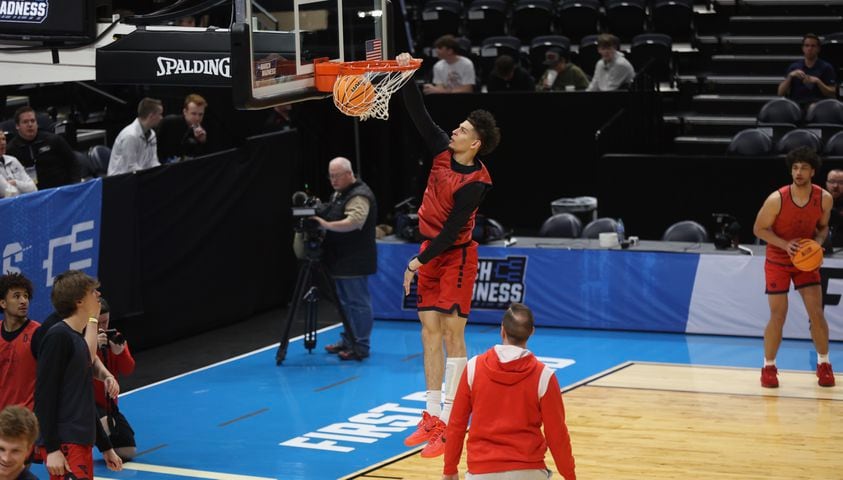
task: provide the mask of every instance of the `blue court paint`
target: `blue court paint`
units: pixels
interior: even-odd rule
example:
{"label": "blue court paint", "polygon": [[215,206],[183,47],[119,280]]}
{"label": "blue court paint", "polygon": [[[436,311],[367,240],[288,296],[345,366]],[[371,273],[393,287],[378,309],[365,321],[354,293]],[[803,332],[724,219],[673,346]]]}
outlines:
{"label": "blue court paint", "polygon": [[[318,349],[308,354],[300,340],[291,342],[284,364],[276,368],[274,347],[130,393],[120,398],[120,407],[135,428],[139,451],[167,444],[136,459],[140,463],[230,474],[289,479],[325,479],[342,477],[408,451],[402,442],[420,417],[423,399],[424,381],[418,322],[378,321],[372,336],[372,357],[362,362],[343,362],[321,350],[336,334],[336,330],[319,335]],[[549,328],[539,328],[529,344],[531,350],[551,364],[565,364],[566,358],[574,363],[556,371],[563,388],[627,361],[644,361],[760,368],[763,346],[761,338],[747,338]],[[813,370],[816,357],[810,341],[784,341],[777,361],[780,369]],[[469,356],[479,354],[499,341],[499,327],[491,325],[469,325],[466,330]],[[122,479],[198,478],[136,471],[110,472],[99,459],[96,465],[97,476]],[[832,361],[840,357],[841,343],[832,343]],[[431,474],[438,472],[442,462],[433,459],[430,464]],[[42,465],[32,469],[40,478],[47,478]]]}

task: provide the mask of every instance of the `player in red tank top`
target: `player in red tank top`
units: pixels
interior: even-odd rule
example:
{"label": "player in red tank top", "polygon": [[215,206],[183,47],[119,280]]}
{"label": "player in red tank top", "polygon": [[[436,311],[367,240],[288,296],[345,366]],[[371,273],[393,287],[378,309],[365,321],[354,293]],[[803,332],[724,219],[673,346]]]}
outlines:
{"label": "player in red tank top", "polygon": [[34,394],[37,362],[32,349],[33,334],[41,324],[28,318],[28,310],[33,289],[32,282],[20,273],[8,273],[0,277],[0,307],[3,313],[3,319],[0,323],[0,410],[9,405],[21,405],[31,410],[34,408]]}
{"label": "player in red tank top", "polygon": [[810,182],[820,166],[820,159],[814,150],[804,147],[793,150],[787,155],[786,162],[790,169],[793,182],[769,195],[758,213],[753,231],[757,237],[767,242],[767,256],[765,264],[766,291],[770,308],[770,317],[764,333],[764,365],[761,376],[761,386],[768,388],[778,387],[777,369],[775,363],[777,352],[781,343],[788,307],[788,293],[791,281],[800,293],[810,320],[810,331],[818,356],[816,373],[819,385],[829,387],[834,385],[835,381],[829,358],[829,328],[823,312],[821,282],[819,270],[804,272],[794,267],[790,259],[798,250],[799,241],[806,238],[813,239],[822,245],[828,233],[829,221],[833,200],[830,193]]}
{"label": "player in red tank top", "polygon": [[[411,282],[418,273],[417,306],[421,323],[426,387],[426,408],[418,427],[404,442],[407,447],[429,442],[421,453],[421,457],[435,457],[444,453],[444,428],[448,420],[459,380],[467,362],[464,332],[477,272],[477,243],[471,240],[477,208],[492,184],[489,173],[478,157],[491,153],[498,144],[500,135],[494,117],[485,110],[474,110],[449,135],[433,122],[426,110],[418,88],[413,82],[409,82],[401,89],[407,111],[434,158],[418,216],[420,233],[428,240],[422,243],[419,254],[411,259],[405,271],[403,282],[405,294],[409,294]],[[397,57],[398,63],[408,63],[411,57],[405,53]],[[444,405],[440,405],[444,380]]]}

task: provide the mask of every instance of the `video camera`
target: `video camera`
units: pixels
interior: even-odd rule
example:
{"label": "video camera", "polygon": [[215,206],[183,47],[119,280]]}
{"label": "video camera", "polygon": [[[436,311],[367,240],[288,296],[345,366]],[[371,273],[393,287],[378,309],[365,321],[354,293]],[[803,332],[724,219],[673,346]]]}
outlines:
{"label": "video camera", "polygon": [[292,213],[295,232],[302,234],[302,238],[304,245],[306,254],[313,256],[319,256],[320,252],[320,248],[325,236],[325,231],[316,219],[311,218],[317,216],[322,212],[323,206],[319,198],[308,194],[302,191],[296,191],[292,197]]}
{"label": "video camera", "polygon": [[731,248],[737,248],[739,244],[739,238],[741,226],[733,215],[722,213],[712,213],[716,223],[719,227],[719,232],[715,233],[714,244],[716,249],[724,250]]}
{"label": "video camera", "polygon": [[125,343],[125,339],[121,333],[115,329],[109,329],[104,331],[106,334],[108,340],[113,343],[118,345],[122,345]]}

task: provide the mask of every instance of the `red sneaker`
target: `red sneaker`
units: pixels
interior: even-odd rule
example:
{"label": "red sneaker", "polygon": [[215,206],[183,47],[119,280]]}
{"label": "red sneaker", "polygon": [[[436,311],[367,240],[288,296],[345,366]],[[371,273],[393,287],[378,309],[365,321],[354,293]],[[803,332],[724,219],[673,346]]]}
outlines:
{"label": "red sneaker", "polygon": [[421,452],[421,456],[424,458],[432,458],[440,456],[444,454],[446,440],[444,434],[446,424],[437,417],[433,417],[436,419],[436,423],[432,429],[428,443]]}
{"label": "red sneaker", "polygon": [[409,447],[418,445],[429,440],[433,428],[436,424],[436,422],[441,422],[438,417],[429,415],[428,411],[424,411],[422,415],[422,419],[418,422],[416,430],[410,435],[404,439],[404,444]]}
{"label": "red sneaker", "polygon": [[835,386],[835,378],[833,373],[831,363],[822,363],[817,365],[816,374],[818,378],[818,384],[823,387],[830,387]]}
{"label": "red sneaker", "polygon": [[777,388],[779,384],[777,377],[777,367],[773,365],[762,367],[761,374],[761,386],[765,388]]}

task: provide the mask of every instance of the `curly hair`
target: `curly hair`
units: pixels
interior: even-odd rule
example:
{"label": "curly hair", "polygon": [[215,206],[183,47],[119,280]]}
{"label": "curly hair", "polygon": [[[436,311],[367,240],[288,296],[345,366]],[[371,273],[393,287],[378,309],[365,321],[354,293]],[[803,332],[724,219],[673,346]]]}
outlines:
{"label": "curly hair", "polygon": [[786,156],[785,161],[788,168],[792,168],[795,163],[808,163],[814,170],[818,170],[821,166],[821,160],[815,149],[805,146],[791,150]]}
{"label": "curly hair", "polygon": [[0,299],[5,299],[9,291],[15,288],[24,289],[31,300],[33,295],[33,286],[32,282],[20,273],[7,273],[7,274],[0,276]]}
{"label": "curly hair", "polygon": [[479,155],[484,156],[489,154],[496,148],[500,141],[500,132],[493,115],[489,111],[477,109],[471,112],[466,120],[473,126],[481,142],[481,146],[479,151]]}

